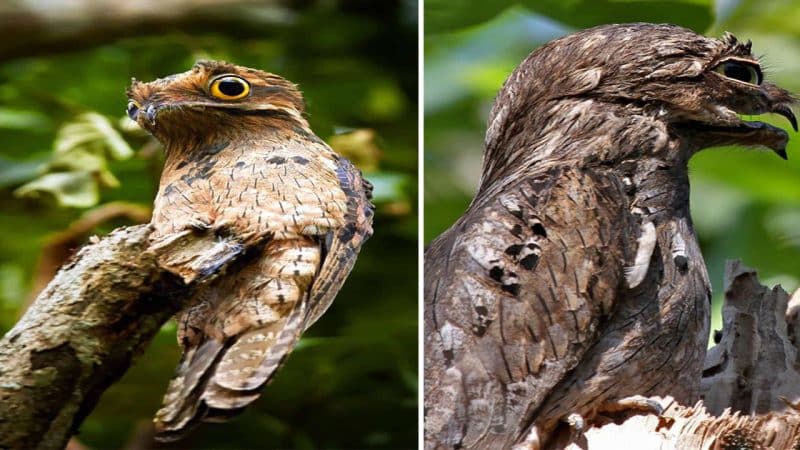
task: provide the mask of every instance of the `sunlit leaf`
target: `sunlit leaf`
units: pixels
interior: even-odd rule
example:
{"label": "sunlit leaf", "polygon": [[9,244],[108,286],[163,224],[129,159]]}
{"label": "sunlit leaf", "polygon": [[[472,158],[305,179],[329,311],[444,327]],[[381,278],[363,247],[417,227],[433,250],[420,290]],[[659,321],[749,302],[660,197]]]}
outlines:
{"label": "sunlit leaf", "polygon": [[82,208],[95,205],[99,198],[97,185],[90,172],[58,172],[45,174],[38,178],[22,186],[15,191],[15,196],[37,198],[48,195],[55,199],[60,206]]}

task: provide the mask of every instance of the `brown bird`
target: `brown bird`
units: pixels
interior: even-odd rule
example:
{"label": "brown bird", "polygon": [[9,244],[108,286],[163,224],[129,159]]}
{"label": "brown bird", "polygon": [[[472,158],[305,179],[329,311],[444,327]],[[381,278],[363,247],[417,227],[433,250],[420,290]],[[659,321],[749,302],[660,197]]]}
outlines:
{"label": "brown bird", "polygon": [[198,421],[220,421],[239,412],[256,399],[297,342],[301,334],[326,311],[353,266],[362,244],[372,233],[371,186],[348,160],[338,155],[311,131],[303,116],[304,102],[295,85],[276,75],[223,62],[202,61],[186,72],[147,83],[134,81],[129,90],[128,115],[156,137],[165,147],[166,159],[153,211],[151,246],[163,268],[182,277],[186,283],[196,285],[196,301],[179,316],[178,338],[184,355],[154,421],[160,439],[176,439]]}
{"label": "brown bird", "polygon": [[797,130],[789,93],[763,80],[761,65],[751,53],[751,46],[728,34],[718,41],[673,25],[637,24],[599,26],[550,42],[529,55],[506,80],[490,114],[479,190],[465,214],[430,245],[425,255],[425,448],[539,448],[560,445],[599,413],[629,409],[659,411],[659,407],[640,396],[671,395],[684,405],[696,402],[709,331],[710,284],[689,213],[688,159],[700,149],[722,145],[764,146],[786,159],[787,132],[765,123],[741,121],[739,114],[777,113],[786,117]]}

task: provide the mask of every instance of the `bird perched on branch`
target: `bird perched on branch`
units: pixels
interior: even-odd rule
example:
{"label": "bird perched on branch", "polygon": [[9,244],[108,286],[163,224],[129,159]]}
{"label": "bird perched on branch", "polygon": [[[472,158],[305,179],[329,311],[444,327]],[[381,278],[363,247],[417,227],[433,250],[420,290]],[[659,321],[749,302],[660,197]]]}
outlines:
{"label": "bird perched on branch", "polygon": [[235,414],[254,401],[297,342],[301,334],[325,312],[353,266],[362,244],[372,233],[371,186],[350,162],[338,155],[311,131],[303,115],[303,98],[295,85],[277,75],[222,62],[202,61],[186,72],[147,83],[134,81],[129,90],[128,115],[162,142],[167,155],[152,217],[151,247],[161,266],[196,287],[196,302],[180,314],[178,336],[184,355],[154,421],[161,439],[176,439],[197,421],[219,421]]}
{"label": "bird perched on branch", "polygon": [[729,34],[714,40],[673,25],[635,24],[599,26],[551,42],[536,50],[514,70],[499,93],[488,120],[482,176],[477,194],[465,214],[430,245],[425,255],[425,418],[426,448],[557,448],[599,414],[623,410],[659,410],[642,396],[670,395],[686,405],[696,401],[709,330],[710,285],[689,212],[688,160],[696,151],[716,145],[767,146],[786,159],[787,132],[766,123],[739,119],[739,114],[777,113],[797,127],[788,92],[764,80],[759,60],[751,54],[751,46]]}

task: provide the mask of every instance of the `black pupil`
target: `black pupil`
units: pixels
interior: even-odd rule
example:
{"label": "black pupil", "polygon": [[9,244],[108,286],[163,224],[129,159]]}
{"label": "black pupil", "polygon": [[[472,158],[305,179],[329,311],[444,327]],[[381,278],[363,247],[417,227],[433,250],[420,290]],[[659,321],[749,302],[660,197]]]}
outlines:
{"label": "black pupil", "polygon": [[243,83],[239,81],[234,79],[224,79],[219,82],[218,87],[219,91],[225,95],[233,97],[240,95],[244,92],[244,88]]}
{"label": "black pupil", "polygon": [[727,77],[731,78],[745,82],[752,83],[753,81],[753,72],[747,67],[741,64],[735,63],[726,63],[724,67],[724,73]]}

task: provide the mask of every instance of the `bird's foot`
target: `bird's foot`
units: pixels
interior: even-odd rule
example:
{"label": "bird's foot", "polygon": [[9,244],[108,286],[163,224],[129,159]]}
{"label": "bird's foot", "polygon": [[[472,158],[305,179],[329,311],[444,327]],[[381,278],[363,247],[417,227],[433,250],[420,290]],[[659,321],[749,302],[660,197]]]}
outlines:
{"label": "bird's foot", "polygon": [[661,416],[665,409],[658,400],[640,395],[636,395],[604,403],[599,412],[608,413],[615,413],[632,411],[645,414],[653,414],[657,416]]}

